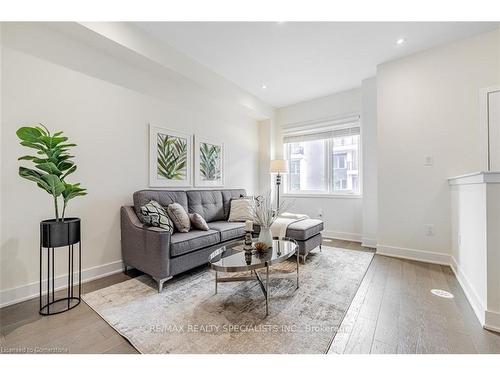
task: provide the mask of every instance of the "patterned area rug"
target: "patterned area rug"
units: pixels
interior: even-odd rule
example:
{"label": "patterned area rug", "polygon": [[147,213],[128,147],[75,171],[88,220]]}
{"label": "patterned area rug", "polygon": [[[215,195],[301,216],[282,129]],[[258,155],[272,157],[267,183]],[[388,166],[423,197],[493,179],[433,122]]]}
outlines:
{"label": "patterned area rug", "polygon": [[272,267],[270,283],[270,293],[269,315],[265,318],[265,300],[257,281],[221,283],[218,288],[218,294],[214,296],[214,272],[204,267],[166,282],[162,293],[158,295],[155,282],[145,275],[84,295],[83,300],[135,347],[140,353],[326,353],[331,342],[346,312],[373,257],[372,253],[323,246],[323,251],[310,254],[305,265],[300,264],[300,288],[296,290],[294,261],[288,261]]}

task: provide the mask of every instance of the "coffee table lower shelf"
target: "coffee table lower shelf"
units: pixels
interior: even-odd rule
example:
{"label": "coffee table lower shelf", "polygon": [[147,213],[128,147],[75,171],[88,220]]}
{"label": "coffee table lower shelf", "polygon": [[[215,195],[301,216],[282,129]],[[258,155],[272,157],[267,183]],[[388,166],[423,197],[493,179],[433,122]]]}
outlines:
{"label": "coffee table lower shelf", "polygon": [[[269,250],[269,254],[265,260],[258,257],[251,257],[254,259],[249,263],[248,256],[244,258],[244,252],[237,251],[235,247],[229,248],[224,247],[214,252],[210,257],[210,265],[215,271],[215,295],[218,291],[218,283],[248,281],[257,281],[262,291],[265,298],[266,318],[269,313],[269,305],[270,293],[269,282],[270,278],[269,273],[269,269],[271,265],[283,262],[296,254],[296,289],[299,289],[299,250],[295,241],[288,239],[275,239],[273,242],[273,248]],[[236,276],[225,276],[221,277],[218,273],[238,273],[250,271],[250,275]],[[267,275],[264,281],[258,272],[259,269],[265,270]],[[223,264],[224,258],[227,260],[231,256],[231,266]],[[280,276],[289,277],[289,274]]]}

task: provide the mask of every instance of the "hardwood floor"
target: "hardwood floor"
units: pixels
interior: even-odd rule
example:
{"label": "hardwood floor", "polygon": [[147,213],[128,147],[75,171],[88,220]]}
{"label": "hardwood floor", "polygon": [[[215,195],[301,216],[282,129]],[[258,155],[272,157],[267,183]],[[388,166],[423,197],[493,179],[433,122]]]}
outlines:
{"label": "hardwood floor", "polygon": [[[329,353],[500,353],[500,335],[482,329],[450,268],[436,265],[375,255],[363,281],[330,348]],[[63,314],[46,317],[38,315],[38,298],[0,309],[0,353],[25,351],[75,353],[138,353],[133,347],[83,302],[76,308]],[[141,273],[132,271],[127,275],[121,273],[83,284],[83,292],[87,293],[135,277]],[[372,251],[355,242],[325,239],[324,245],[349,249],[355,251]],[[444,299],[431,294],[429,289],[444,289],[454,294],[455,299]]]}
{"label": "hardwood floor", "polygon": [[[1,334],[0,353],[21,353],[27,350],[42,352],[69,353],[138,353],[132,345],[112,328],[83,301],[75,308],[65,313],[51,316],[42,316],[38,314],[38,298],[37,298],[0,309]],[[82,285],[82,293],[88,293],[126,280],[137,276],[139,272],[132,270],[126,275],[121,273],[86,283]]]}
{"label": "hardwood floor", "polygon": [[[427,353],[500,353],[500,335],[483,329],[480,325],[459,284],[450,267],[375,255],[373,260],[330,348],[329,354],[340,353],[404,353],[408,354]],[[440,289],[453,293],[454,299],[447,299],[433,295],[430,289]]]}

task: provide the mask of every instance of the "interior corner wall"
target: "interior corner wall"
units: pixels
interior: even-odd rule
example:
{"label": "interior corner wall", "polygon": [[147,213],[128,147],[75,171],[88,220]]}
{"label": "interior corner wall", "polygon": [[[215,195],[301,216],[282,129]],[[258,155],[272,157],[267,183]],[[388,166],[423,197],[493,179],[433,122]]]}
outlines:
{"label": "interior corner wall", "polygon": [[500,32],[493,31],[445,45],[439,46],[405,58],[380,65],[377,70],[378,191],[378,251],[393,254],[398,254],[440,263],[448,260],[451,249],[450,236],[450,195],[447,178],[479,170],[481,166],[479,111],[479,92],[481,88],[498,85],[500,80]]}
{"label": "interior corner wall", "polygon": [[363,208],[362,212],[363,230],[362,245],[370,247],[376,247],[377,241],[378,216],[377,177],[377,86],[376,77],[362,80],[362,103],[361,118],[362,140],[362,180]]}
{"label": "interior corner wall", "polygon": [[261,195],[265,194],[271,187],[271,177],[269,173],[270,160],[273,158],[272,153],[273,135],[272,122],[271,118],[267,120],[263,120],[258,123],[259,133],[259,183],[258,194]]}
{"label": "interior corner wall", "polygon": [[[88,195],[71,201],[68,207],[68,215],[81,217],[83,243],[82,264],[84,280],[121,271],[120,229],[119,218],[120,206],[132,204],[132,192],[148,187],[148,123],[225,142],[225,188],[245,188],[250,195],[258,190],[259,172],[258,128],[256,120],[222,104],[214,105],[209,93],[198,88],[196,84],[186,83],[186,79],[170,80],[165,76],[158,77],[85,44],[68,37],[61,43],[63,37],[54,31],[47,31],[43,36],[41,28],[39,38],[31,39],[19,34],[19,30],[8,38],[3,33],[1,67],[2,112],[1,143],[1,189],[2,219],[0,295],[0,306],[25,299],[38,294],[39,250],[38,226],[41,220],[53,217],[53,207],[50,197],[33,183],[18,177],[18,157],[31,152],[19,145],[15,132],[22,125],[41,122],[53,130],[63,130],[70,140],[78,144],[73,151],[79,169],[70,177],[70,182],[81,182],[88,190]],[[59,280],[63,283],[65,268],[62,255],[56,263],[56,288]],[[78,58],[80,70],[68,66],[67,62]],[[50,62],[37,52],[51,49]],[[130,88],[139,83],[145,90],[137,91]],[[163,89],[173,94],[165,97],[160,96]],[[154,92],[159,94],[152,96],[146,93]]]}

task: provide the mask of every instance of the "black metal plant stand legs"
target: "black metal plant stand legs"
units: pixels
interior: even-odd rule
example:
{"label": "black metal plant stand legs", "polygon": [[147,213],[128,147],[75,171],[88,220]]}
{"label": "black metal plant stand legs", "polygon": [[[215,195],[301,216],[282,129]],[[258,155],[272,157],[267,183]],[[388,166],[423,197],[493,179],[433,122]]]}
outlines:
{"label": "black metal plant stand legs", "polygon": [[[67,293],[65,297],[55,299],[55,252],[62,252],[62,247],[45,247],[42,245],[52,244],[50,236],[51,230],[43,230],[41,227],[40,240],[40,250],[39,254],[40,260],[39,313],[42,315],[55,315],[72,309],[80,304],[81,300],[81,241],[78,237],[78,294],[74,295],[75,282],[74,279],[74,246],[77,243],[71,243],[68,235],[68,257]],[[43,260],[45,253],[47,258],[46,281],[46,296],[43,295]]]}

